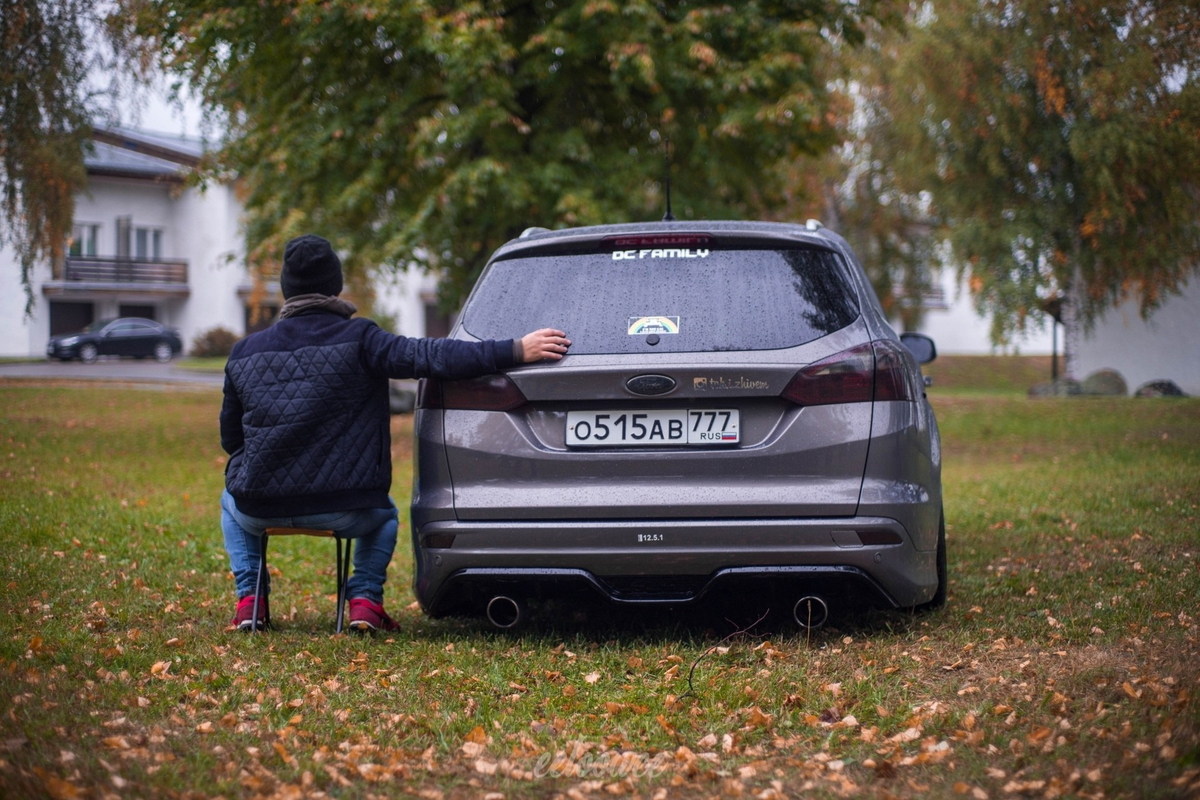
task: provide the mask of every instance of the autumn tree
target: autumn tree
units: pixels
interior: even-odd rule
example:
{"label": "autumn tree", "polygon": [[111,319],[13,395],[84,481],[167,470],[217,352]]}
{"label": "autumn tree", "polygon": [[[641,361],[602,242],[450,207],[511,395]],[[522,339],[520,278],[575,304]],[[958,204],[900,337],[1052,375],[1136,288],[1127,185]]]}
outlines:
{"label": "autumn tree", "polygon": [[117,120],[121,99],[150,76],[149,54],[116,7],[98,0],[0,0],[0,247],[13,247],[26,296],[26,314],[32,310],[31,272],[36,264],[62,258],[73,223],[75,195],[86,186],[85,151],[94,124]]}
{"label": "autumn tree", "polygon": [[439,273],[448,301],[460,300],[493,249],[529,226],[554,227],[663,217],[664,142],[672,142],[674,212],[680,219],[761,216],[779,208],[787,159],[828,149],[837,135],[828,113],[830,91],[816,67],[831,56],[829,45],[857,43],[864,18],[880,13],[877,2],[827,3],[816,0],[751,0],[745,3],[630,0],[515,0],[309,3],[296,1],[228,5],[206,0],[132,0],[143,34],[161,41],[168,64],[198,87],[207,106],[228,118],[228,143],[212,167],[238,175],[244,184],[252,264],[271,269],[286,238],[309,229],[330,236],[347,254],[347,269],[418,262]]}
{"label": "autumn tree", "polygon": [[978,306],[993,313],[998,338],[1038,317],[1043,303],[1056,295],[1062,300],[1068,377],[1081,333],[1100,311],[1124,297],[1135,296],[1146,315],[1195,273],[1200,256],[1200,24],[1194,2],[1125,0],[947,0],[923,8],[906,36],[895,43],[893,63],[885,71],[886,108],[902,143],[895,165],[909,187],[929,189],[956,256],[969,271]]}
{"label": "autumn tree", "polygon": [[88,0],[63,0],[57,3],[40,0],[0,0],[0,246],[13,247],[27,296],[27,313],[31,307],[30,274],[35,264],[44,259],[61,257],[72,225],[75,193],[85,184],[83,146],[91,130],[85,95],[89,62],[85,27],[93,4]]}
{"label": "autumn tree", "polygon": [[786,217],[793,219],[816,217],[848,240],[870,279],[886,314],[905,330],[918,329],[925,309],[923,304],[933,285],[940,241],[928,191],[904,191],[894,170],[899,148],[883,99],[888,89],[880,81],[880,44],[895,35],[892,31],[871,24],[866,46],[852,54],[844,54],[838,69],[841,75],[829,78],[838,85],[836,115],[840,143],[819,156],[803,156],[792,164]]}

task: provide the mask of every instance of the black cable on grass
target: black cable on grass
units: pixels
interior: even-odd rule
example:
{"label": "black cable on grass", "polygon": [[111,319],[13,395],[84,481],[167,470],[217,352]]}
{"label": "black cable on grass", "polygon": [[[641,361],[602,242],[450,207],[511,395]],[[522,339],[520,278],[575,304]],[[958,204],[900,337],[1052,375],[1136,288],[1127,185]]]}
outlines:
{"label": "black cable on grass", "polygon": [[735,637],[749,635],[749,632],[766,619],[770,612],[769,607],[760,617],[748,626],[734,631],[709,648],[694,660],[690,667],[687,679],[688,685],[688,690],[678,697],[674,702],[682,703],[683,699],[691,695],[695,694],[693,680],[694,671],[702,659],[714,651],[724,643]]}

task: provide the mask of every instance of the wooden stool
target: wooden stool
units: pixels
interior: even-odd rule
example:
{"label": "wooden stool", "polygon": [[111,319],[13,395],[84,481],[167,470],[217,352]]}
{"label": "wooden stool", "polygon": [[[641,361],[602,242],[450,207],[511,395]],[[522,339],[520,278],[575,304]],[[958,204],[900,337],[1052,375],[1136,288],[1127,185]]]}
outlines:
{"label": "wooden stool", "polygon": [[[342,633],[346,598],[346,584],[348,576],[353,544],[351,539],[343,539],[330,530],[274,527],[266,528],[262,537],[259,565],[256,581],[254,610],[252,620],[251,631],[257,633],[258,612],[259,604],[256,599],[261,597],[264,586],[268,540],[274,536],[299,535],[334,538],[336,543],[337,565],[336,581],[337,601],[336,632]],[[346,547],[344,559],[342,547],[344,540]]]}

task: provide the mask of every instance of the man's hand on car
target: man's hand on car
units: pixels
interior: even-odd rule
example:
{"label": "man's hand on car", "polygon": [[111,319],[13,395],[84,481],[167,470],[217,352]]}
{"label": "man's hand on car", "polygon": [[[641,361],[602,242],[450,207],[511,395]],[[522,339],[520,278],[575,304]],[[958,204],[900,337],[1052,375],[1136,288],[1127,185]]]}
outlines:
{"label": "man's hand on car", "polygon": [[571,343],[562,331],[548,328],[532,332],[521,338],[522,362],[530,363],[545,359],[558,360],[566,353]]}

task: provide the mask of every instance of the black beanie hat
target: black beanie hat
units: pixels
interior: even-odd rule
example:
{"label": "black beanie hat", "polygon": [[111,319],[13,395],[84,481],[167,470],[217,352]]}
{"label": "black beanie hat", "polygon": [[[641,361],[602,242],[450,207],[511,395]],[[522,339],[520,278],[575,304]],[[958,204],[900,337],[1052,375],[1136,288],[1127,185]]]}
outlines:
{"label": "black beanie hat", "polygon": [[342,265],[328,240],[312,234],[306,234],[289,240],[285,247],[283,267],[280,279],[280,287],[285,300],[297,295],[309,294],[338,295],[343,289]]}

